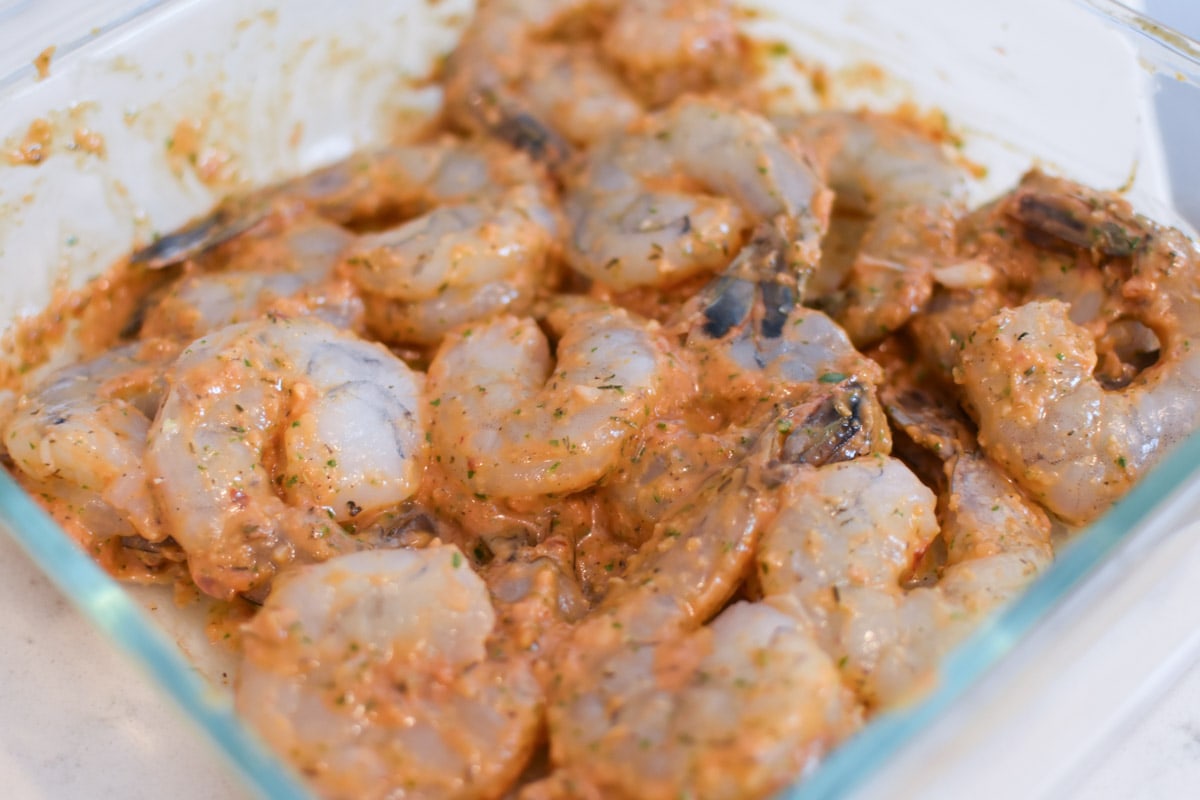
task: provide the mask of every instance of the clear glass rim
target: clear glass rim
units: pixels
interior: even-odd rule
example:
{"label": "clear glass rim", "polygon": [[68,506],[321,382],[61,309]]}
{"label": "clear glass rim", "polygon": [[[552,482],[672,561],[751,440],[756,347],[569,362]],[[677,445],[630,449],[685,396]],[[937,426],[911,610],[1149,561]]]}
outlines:
{"label": "clear glass rim", "polygon": [[241,775],[247,785],[264,797],[306,800],[313,797],[300,779],[252,731],[235,712],[231,701],[203,679],[182,653],[123,587],[92,560],[18,484],[4,468],[0,468],[0,524],[57,588],[121,649],[130,655],[209,738]]}
{"label": "clear glass rim", "polygon": [[[118,30],[138,20],[156,9],[180,1],[178,0],[145,0],[117,16],[110,21],[91,29],[85,34],[55,46],[55,59],[62,59],[86,48],[99,40],[105,39]],[[12,88],[26,81],[38,81],[38,68],[32,63],[28,63],[0,77],[0,92]],[[20,3],[0,14],[0,23],[10,13],[15,13],[25,7]]]}
{"label": "clear glass rim", "polygon": [[1142,54],[1148,57],[1160,70],[1167,69],[1176,80],[1200,87],[1200,41],[1137,10],[1117,0],[1073,0],[1079,5],[1104,19],[1115,27],[1132,34]]}

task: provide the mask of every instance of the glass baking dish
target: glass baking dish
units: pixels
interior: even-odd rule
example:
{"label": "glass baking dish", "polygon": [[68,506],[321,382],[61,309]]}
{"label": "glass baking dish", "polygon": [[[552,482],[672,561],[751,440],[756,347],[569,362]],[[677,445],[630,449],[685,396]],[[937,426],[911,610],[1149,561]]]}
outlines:
{"label": "glass baking dish", "polygon": [[[352,0],[335,8],[312,1],[154,0],[137,5],[114,0],[64,20],[61,8],[29,2],[0,2],[0,136],[6,152],[19,145],[36,119],[51,123],[50,157],[35,168],[0,159],[0,314],[4,324],[45,307],[56,291],[83,286],[133,246],[206,210],[225,192],[307,170],[410,127],[436,106],[437,96],[421,79],[452,43],[471,3]],[[1166,224],[1199,223],[1200,185],[1182,178],[1171,143],[1198,133],[1164,127],[1158,91],[1200,91],[1200,47],[1113,0],[974,2],[955,0],[840,0],[818,4],[760,0],[746,26],[763,38],[782,41],[805,63],[822,63],[834,98],[843,103],[890,107],[905,101],[944,111],[964,140],[964,156],[988,168],[974,191],[977,202],[1006,188],[1034,162],[1100,187],[1127,187],[1136,207]],[[1188,489],[1197,485],[1200,439],[1195,436],[1175,451],[1118,506],[1061,550],[1055,564],[1020,599],[988,622],[946,662],[938,686],[918,704],[878,717],[785,796],[803,798],[842,795],[876,771],[950,708],[1036,626],[1098,572],[1128,573],[1141,552],[1161,546],[1190,512]],[[212,663],[196,648],[176,646],[189,621],[143,591],[131,592],[112,581],[1,471],[0,524],[99,627],[126,649],[222,750],[254,790],[271,797],[306,796],[302,785],[238,721]],[[214,177],[168,159],[164,145],[182,123],[198,130],[211,156],[233,166]],[[80,127],[103,137],[103,158],[71,146]],[[50,44],[57,45],[43,79],[31,62]]]}

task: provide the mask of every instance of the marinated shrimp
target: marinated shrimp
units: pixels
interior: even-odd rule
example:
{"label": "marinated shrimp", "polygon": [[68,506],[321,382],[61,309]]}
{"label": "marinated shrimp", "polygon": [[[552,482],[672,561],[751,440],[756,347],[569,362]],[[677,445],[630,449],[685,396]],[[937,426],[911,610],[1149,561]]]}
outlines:
{"label": "marinated shrimp", "polygon": [[172,353],[170,345],[150,342],[123,346],[79,364],[56,370],[19,400],[2,432],[9,456],[34,490],[59,499],[55,510],[78,517],[95,540],[119,535],[137,536],[154,543],[170,535],[164,531],[153,500],[150,481],[144,462],[148,432],[164,388],[160,371]]}
{"label": "marinated shrimp", "polygon": [[684,337],[686,355],[696,365],[698,394],[688,416],[660,419],[627,439],[625,450],[628,455],[603,483],[600,495],[618,535],[642,543],[651,527],[689,499],[705,481],[745,456],[766,415],[784,414],[777,423],[796,433],[788,438],[785,458],[806,462],[890,449],[890,437],[873,389],[883,377],[878,365],[855,351],[845,335],[826,315],[798,305],[797,277],[782,260],[787,244],[768,227],[746,245],[725,271],[682,308],[670,327]]}
{"label": "marinated shrimp", "polygon": [[[764,798],[795,782],[874,715],[911,701],[936,683],[940,662],[989,614],[1015,597],[1054,560],[1052,534],[1095,518],[1200,422],[1196,244],[1135,214],[1124,200],[1034,170],[998,199],[968,211],[966,165],[899,113],[808,108],[779,104],[728,0],[484,0],[440,72],[443,108],[418,137],[353,154],[311,173],[224,199],[211,213],[131,254],[136,299],[81,362],[54,372],[0,370],[0,460],[112,572],[211,596],[245,611],[235,695],[239,712],[327,798]],[[43,332],[72,326],[71,313],[44,323]]]}
{"label": "marinated shrimp", "polygon": [[938,144],[886,117],[840,112],[827,112],[779,122],[782,129],[823,151],[829,182],[842,209],[868,215],[870,219],[841,289],[823,301],[857,346],[866,346],[897,330],[924,307],[930,296],[934,270],[951,264],[955,250],[955,225],[965,206],[966,180],[964,170],[948,158]]}
{"label": "marinated shrimp", "polygon": [[165,376],[167,387],[162,405],[147,435],[146,464],[164,521],[187,553],[193,578],[204,591],[222,598],[257,587],[291,561],[318,561],[358,547],[338,524],[401,502],[416,490],[425,451],[425,410],[420,400],[424,378],[383,348],[311,318],[275,319],[230,325],[187,347]]}
{"label": "marinated shrimp", "polygon": [[702,93],[737,80],[740,72],[739,55],[744,46],[734,21],[734,7],[726,0],[648,0],[640,3],[625,3],[616,8],[602,36],[602,50],[627,84],[651,107],[660,107],[688,93]]}
{"label": "marinated shrimp", "polygon": [[687,92],[706,91],[736,78],[743,72],[735,56],[743,49],[727,0],[661,0],[640,4],[624,4],[609,0],[488,0],[482,2],[448,64],[446,103],[451,120],[468,130],[495,136],[525,150],[540,160],[561,163],[571,145],[588,145],[640,119],[646,106],[659,107]]}
{"label": "marinated shrimp", "polygon": [[777,501],[772,470],[784,427],[774,417],[761,427],[746,457],[714,475],[686,506],[662,521],[600,605],[574,631],[559,655],[549,697],[550,754],[557,771],[525,792],[527,797],[723,797],[762,796],[778,788],[859,725],[858,705],[813,637],[793,618],[763,604],[736,603],[709,622],[748,574],[761,532],[774,515]]}
{"label": "marinated shrimp", "polygon": [[786,486],[780,512],[764,533],[758,556],[758,578],[765,598],[806,622],[830,657],[837,661],[843,681],[872,709],[895,706],[927,687],[942,656],[963,638],[980,616],[1007,600],[1050,560],[1049,523],[993,465],[977,457],[958,456],[949,463],[948,507],[940,529],[948,554],[945,569],[935,586],[906,589],[903,582],[918,558],[939,534],[935,496],[900,460],[877,455],[801,471]]}
{"label": "marinated shrimp", "polygon": [[450,334],[430,365],[428,390],[432,419],[431,430],[434,452],[442,454],[440,463],[477,494],[517,497],[573,492],[595,484],[615,462],[624,438],[647,422],[669,384],[668,345],[650,323],[636,319],[620,309],[597,308],[572,320],[558,343],[556,357],[552,362],[545,336],[534,320],[505,317]]}
{"label": "marinated shrimp", "polygon": [[376,336],[388,341],[432,345],[461,323],[484,319],[501,312],[520,313],[527,309],[536,290],[547,281],[551,259],[557,255],[560,224],[545,179],[519,155],[496,146],[484,147],[466,143],[442,143],[425,147],[412,147],[410,153],[388,155],[402,163],[424,159],[437,165],[422,186],[402,169],[394,169],[385,180],[406,186],[411,196],[396,192],[389,203],[431,209],[392,229],[358,237],[343,258],[348,276],[366,297],[367,322]]}
{"label": "marinated shrimp", "polygon": [[1037,180],[1022,196],[1025,213],[1041,232],[1067,248],[1086,250],[1113,262],[1121,280],[1114,291],[1124,316],[1153,333],[1158,357],[1124,386],[1109,389],[1096,377],[1097,355],[1094,337],[1071,320],[1068,307],[1056,300],[1038,300],[998,312],[978,326],[963,346],[957,375],[968,410],[977,418],[981,446],[1042,504],[1066,521],[1079,525],[1098,517],[1171,447],[1200,423],[1200,405],[1195,400],[1200,384],[1200,361],[1190,344],[1200,330],[1196,313],[1197,246],[1179,233],[1135,216],[1124,200],[1088,191],[1068,182]]}
{"label": "marinated shrimp", "polygon": [[354,236],[337,225],[316,219],[288,223],[281,232],[252,236],[248,233],[232,241],[222,254],[223,269],[219,271],[193,270],[180,277],[146,312],[139,333],[144,337],[168,337],[190,342],[205,333],[234,323],[251,321],[275,312],[291,315],[312,314],[336,326],[349,329],[362,328],[362,300],[334,276],[334,269]]}
{"label": "marinated shrimp", "polygon": [[599,143],[573,182],[564,204],[572,231],[565,259],[576,270],[604,286],[617,290],[674,283],[693,275],[723,269],[745,240],[747,231],[757,223],[770,223],[786,243],[785,259],[796,273],[814,269],[829,212],[830,196],[803,152],[785,140],[763,117],[719,101],[687,97],[646,121],[644,128]]}
{"label": "marinated shrimp", "polygon": [[453,545],[417,550],[378,550],[339,556],[324,563],[298,569],[274,591],[245,631],[245,653],[237,685],[237,708],[278,751],[286,753],[324,796],[332,798],[496,798],[502,796],[524,767],[536,743],[543,699],[526,661],[489,655],[488,644],[495,627],[495,613],[484,582],[467,566],[465,558]]}

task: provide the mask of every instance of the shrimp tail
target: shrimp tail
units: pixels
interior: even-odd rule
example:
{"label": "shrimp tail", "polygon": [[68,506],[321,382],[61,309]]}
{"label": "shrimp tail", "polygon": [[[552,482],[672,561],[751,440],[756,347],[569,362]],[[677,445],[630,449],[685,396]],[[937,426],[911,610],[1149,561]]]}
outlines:
{"label": "shrimp tail", "polygon": [[1036,244],[1051,244],[1055,242],[1090,252],[1098,256],[1121,258],[1130,257],[1149,248],[1153,235],[1135,216],[1125,213],[1102,195],[1035,171],[1023,177],[1020,188],[1012,195],[1009,214],[1026,227],[1026,236]]}
{"label": "shrimp tail", "polygon": [[231,198],[224,201],[213,211],[173,232],[158,238],[150,244],[134,252],[130,257],[130,265],[151,269],[162,269],[198,256],[242,234],[262,221],[270,212],[270,204],[262,201],[262,197],[258,194]]}
{"label": "shrimp tail", "polygon": [[[868,388],[855,378],[848,378],[830,392],[818,399],[815,408],[791,409],[777,421],[776,426],[785,437],[779,448],[778,456],[784,463],[818,466],[851,460],[877,450],[877,438],[871,433],[880,428],[879,409]],[[802,417],[796,411],[808,411]],[[798,416],[799,423],[791,421]]]}
{"label": "shrimp tail", "polygon": [[778,339],[782,334],[785,324],[802,296],[802,287],[809,272],[790,268],[784,256],[787,244],[776,230],[764,224],[725,271],[712,281],[702,294],[708,304],[704,305],[702,332],[711,339],[720,339],[744,325],[758,307],[758,324],[762,336],[768,339]]}
{"label": "shrimp tail", "polygon": [[535,161],[546,165],[552,169],[561,165],[567,161],[573,151],[565,138],[554,129],[528,112],[500,108],[493,112],[485,112],[490,119],[485,123],[485,128],[492,136],[518,150],[525,152]]}

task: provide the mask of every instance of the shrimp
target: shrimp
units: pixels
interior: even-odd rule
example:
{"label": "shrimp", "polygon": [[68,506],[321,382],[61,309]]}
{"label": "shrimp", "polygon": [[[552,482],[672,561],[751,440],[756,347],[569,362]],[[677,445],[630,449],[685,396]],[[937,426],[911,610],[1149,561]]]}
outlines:
{"label": "shrimp", "polygon": [[1095,338],[1100,361],[1095,375],[1110,389],[1124,386],[1152,361],[1159,344],[1150,330],[1128,315],[1124,297],[1110,288],[1124,283],[1125,255],[1073,244],[1044,229],[1055,227],[1053,207],[1039,197],[1087,199],[1100,207],[1106,201],[1076,185],[1034,170],[1025,175],[1015,189],[967,216],[959,226],[960,262],[935,270],[936,290],[926,312],[913,320],[909,328],[925,361],[936,370],[943,383],[951,387],[963,344],[981,323],[1002,309],[1038,299],[1057,299],[1069,304],[1070,321],[1085,328]]}
{"label": "shrimp", "polygon": [[[559,163],[566,157],[570,141],[586,144],[599,134],[618,131],[642,112],[637,99],[595,58],[595,48],[586,41],[567,44],[549,41],[556,31],[584,24],[610,4],[607,0],[487,0],[480,5],[448,62],[444,101],[451,120],[468,131],[496,135],[540,160]],[[594,113],[600,108],[608,109],[608,114]]]}
{"label": "shrimp", "polygon": [[925,306],[932,291],[932,271],[952,263],[955,251],[955,225],[965,206],[966,172],[946,156],[940,145],[892,120],[863,113],[828,112],[777,122],[781,130],[813,144],[833,148],[827,159],[829,178],[840,208],[871,216],[842,288],[823,301],[857,346],[869,345],[901,327]]}
{"label": "shrimp", "polygon": [[[784,483],[780,512],[764,532],[758,555],[758,578],[765,599],[808,623],[826,652],[838,662],[843,680],[872,708],[889,708],[922,690],[947,651],[960,641],[981,617],[1013,596],[1052,559],[1049,521],[973,443],[964,429],[944,423],[925,403],[908,400],[914,411],[893,400],[888,407],[907,432],[944,462],[945,485],[940,526],[933,493],[899,460],[878,455],[798,471]],[[940,536],[947,554],[940,576],[933,586],[906,586],[915,564]]]}
{"label": "shrimp", "polygon": [[531,318],[503,317],[448,335],[430,365],[428,393],[431,399],[433,451],[441,457],[440,463],[476,494],[515,497],[570,493],[594,484],[611,468],[625,438],[652,417],[653,407],[669,396],[668,345],[652,324],[637,320],[621,310],[599,307],[572,319],[557,346],[556,363],[552,363],[545,336]]}
{"label": "shrimp", "polygon": [[724,268],[743,243],[747,229],[755,222],[772,224],[787,243],[784,259],[798,274],[812,269],[817,264],[820,240],[829,219],[830,195],[803,154],[781,138],[767,120],[713,99],[686,98],[648,120],[639,131],[599,144],[580,173],[573,176],[564,207],[573,232],[565,254],[569,266],[614,291],[676,283],[691,276]]}
{"label": "shrimp", "polygon": [[[611,71],[605,68],[598,48],[587,42],[556,43],[540,42],[528,45],[529,57],[520,76],[511,81],[512,91],[528,114],[519,125],[501,117],[487,132],[527,152],[536,159],[554,164],[564,158],[568,145],[557,141],[560,136],[569,144],[590,145],[606,136],[619,134],[644,114],[641,104]],[[538,124],[547,126],[548,130],[538,130]]]}
{"label": "shrimp", "polygon": [[288,221],[310,213],[337,224],[421,215],[438,205],[496,196],[496,187],[507,187],[540,180],[530,163],[495,145],[468,143],[448,136],[430,142],[389,145],[361,152],[304,175],[266,188],[226,198],[211,212],[134,253],[131,263],[157,269],[198,257],[261,226],[286,225]]}
{"label": "shrimp", "polygon": [[884,396],[890,414],[918,444],[942,460],[945,485],[940,508],[941,534],[947,553],[937,586],[951,603],[966,610],[966,619],[972,621],[1013,598],[1053,560],[1050,522],[1043,510],[1027,498],[1014,482],[984,454],[962,424],[948,424],[921,392],[912,392],[900,400]]}
{"label": "shrimp", "polygon": [[[619,465],[603,482],[597,494],[615,534],[640,545],[655,526],[692,500],[697,492],[710,478],[746,457],[764,421],[763,414],[771,415],[783,438],[775,457],[794,463],[826,463],[890,450],[891,442],[884,416],[871,385],[850,374],[832,372],[828,361],[801,369],[805,354],[823,356],[822,349],[799,337],[775,348],[777,362],[767,361],[756,379],[748,377],[731,380],[738,403],[731,412],[727,404],[729,396],[711,389],[697,399],[726,410],[718,418],[729,420],[724,429],[704,430],[712,422],[694,413],[685,418],[663,418],[627,439]],[[878,373],[878,367],[862,358],[859,373]],[[718,376],[729,376],[709,359],[705,366]],[[770,406],[745,411],[745,406],[762,406],[764,397],[772,397]],[[826,319],[821,314],[800,309],[801,315]],[[828,327],[844,340],[840,330],[830,322]],[[713,388],[722,385],[719,379],[704,384]],[[763,391],[755,393],[748,388],[756,385]],[[851,350],[847,344],[842,366]],[[779,372],[791,377],[780,381]]]}
{"label": "shrimp", "polygon": [[416,491],[424,457],[425,405],[420,400],[424,380],[386,350],[310,317],[292,320],[270,319],[230,326],[200,339],[185,350],[166,375],[168,392],[149,432],[146,459],[164,521],[187,553],[193,579],[204,592],[224,598],[266,583],[277,569],[292,561],[319,561],[357,546],[338,523],[400,503]]}
{"label": "shrimp", "polygon": [[[809,395],[814,387],[827,387],[845,382],[864,388],[869,396],[883,378],[879,366],[856,351],[843,331],[823,313],[800,306],[801,286],[787,259],[788,242],[769,226],[762,227],[724,272],[684,306],[672,327],[686,331],[687,350],[699,365],[702,395],[711,402],[731,404],[736,408],[756,405],[759,398],[770,397],[783,405]],[[725,411],[745,420],[747,411]],[[869,417],[882,421],[881,413]],[[885,433],[886,423],[877,427]]]}
{"label": "shrimp", "polygon": [[385,340],[435,345],[449,330],[465,322],[482,319],[503,311],[514,313],[525,311],[557,248],[555,215],[546,197],[530,185],[518,186],[497,200],[441,206],[392,230],[360,237],[345,257],[350,277],[367,296],[367,318],[373,332]]}
{"label": "shrimp", "polygon": [[173,349],[160,342],[122,346],[89,360],[54,371],[38,385],[20,397],[2,433],[11,461],[35,487],[45,487],[47,496],[63,498],[76,515],[84,519],[95,538],[102,539],[117,535],[138,536],[155,543],[167,537],[155,506],[144,462],[147,436],[163,390],[161,371]]}
{"label": "shrimp", "polygon": [[537,157],[561,162],[568,143],[588,145],[609,134],[618,133],[642,114],[644,105],[660,107],[688,92],[704,92],[733,82],[740,74],[735,67],[743,50],[729,3],[724,0],[656,0],[650,3],[622,4],[607,0],[491,0],[481,5],[447,65],[446,104],[453,121],[469,130],[497,135]]}
{"label": "shrimp", "polygon": [[522,796],[671,797],[761,797],[785,784],[856,727],[860,719],[854,698],[841,684],[833,663],[795,619],[762,604],[736,603],[704,628],[704,624],[731,596],[751,566],[760,531],[773,514],[774,498],[765,444],[778,438],[779,425],[769,424],[751,456],[713,477],[694,500],[661,523],[633,559],[623,580],[614,583],[600,606],[578,626],[555,660],[558,671],[551,685],[548,709],[551,760],[557,770],[545,782],[531,786]]}
{"label": "shrimp", "polygon": [[245,627],[243,661],[236,687],[237,710],[276,748],[312,779],[317,790],[327,798],[498,798],[518,776],[536,745],[543,695],[524,660],[490,655],[487,646],[495,627],[495,614],[485,586],[456,547],[446,545],[420,550],[373,550],[346,555],[296,570],[276,587],[257,616]]}
{"label": "shrimp", "polygon": [[[595,665],[603,670],[589,696],[572,700],[573,724],[592,733],[570,744],[571,769],[527,788],[520,796],[526,800],[547,797],[685,798],[764,798],[796,779],[860,724],[860,715],[849,692],[841,685],[835,665],[794,618],[763,603],[735,602],[707,625],[682,636],[651,643],[605,644],[609,657]],[[565,741],[561,736],[552,740],[552,747]]]}
{"label": "shrimp", "polygon": [[[341,228],[318,219],[287,226],[281,234],[264,237],[245,236],[238,240],[244,246],[222,259],[227,271],[184,274],[146,313],[140,333],[144,337],[166,336],[190,341],[212,330],[262,317],[274,311],[288,315],[310,313],[338,327],[353,328],[359,325],[363,313],[361,300],[331,280],[334,267],[354,236]],[[238,269],[242,263],[250,263],[250,269]]]}
{"label": "shrimp", "polygon": [[602,49],[634,92],[651,107],[662,106],[689,92],[705,92],[739,78],[736,66],[742,62],[742,45],[734,19],[734,8],[727,0],[648,0],[643,2],[621,4],[602,35]]}
{"label": "shrimp", "polygon": [[[375,335],[388,341],[422,345],[434,344],[454,325],[506,311],[524,312],[557,251],[560,223],[551,199],[553,192],[542,173],[527,159],[499,145],[444,138],[433,142],[391,146],[354,156],[297,179],[242,197],[228,199],[211,214],[135,254],[134,261],[157,267],[203,255],[261,225],[291,225],[291,219],[308,214],[340,224],[398,218],[405,220],[393,229],[353,237],[341,231],[339,269],[363,296],[366,324]],[[180,302],[204,301],[241,319],[244,305],[259,311],[262,296],[293,288],[299,278],[230,277],[206,278],[199,288],[185,284]],[[310,303],[302,293],[299,306],[282,306],[291,315],[310,306],[333,321],[353,321],[354,295],[341,302],[327,302],[319,291]],[[323,255],[320,243],[289,233],[296,249],[316,249],[310,260]],[[347,289],[336,285],[333,298],[343,298]]]}
{"label": "shrimp", "polygon": [[641,543],[651,527],[693,496],[694,491],[717,472],[745,457],[766,416],[778,417],[776,423],[790,433],[782,457],[805,462],[852,458],[871,451],[889,452],[888,428],[873,388],[883,378],[879,366],[855,351],[842,331],[822,313],[798,306],[797,280],[781,259],[787,244],[766,225],[719,277],[686,304],[668,329],[685,337],[684,354],[694,365],[699,393],[687,419],[663,418],[627,440],[624,458],[600,488],[600,498],[619,537]]}
{"label": "shrimp", "polygon": [[1069,308],[1056,300],[1036,301],[1001,311],[983,322],[963,344],[956,379],[979,428],[982,448],[1037,500],[1068,523],[1084,524],[1102,513],[1175,444],[1200,424],[1200,357],[1191,343],[1200,333],[1196,285],[1199,255],[1194,244],[1176,230],[1163,228],[1132,214],[1126,202],[1112,195],[1092,193],[1066,181],[1040,179],[1026,186],[1019,202],[1027,222],[1066,248],[1090,251],[1119,279],[1110,293],[1124,315],[1149,330],[1157,341],[1157,358],[1125,385],[1109,389],[1095,376],[1097,357],[1095,340],[1069,318]]}

